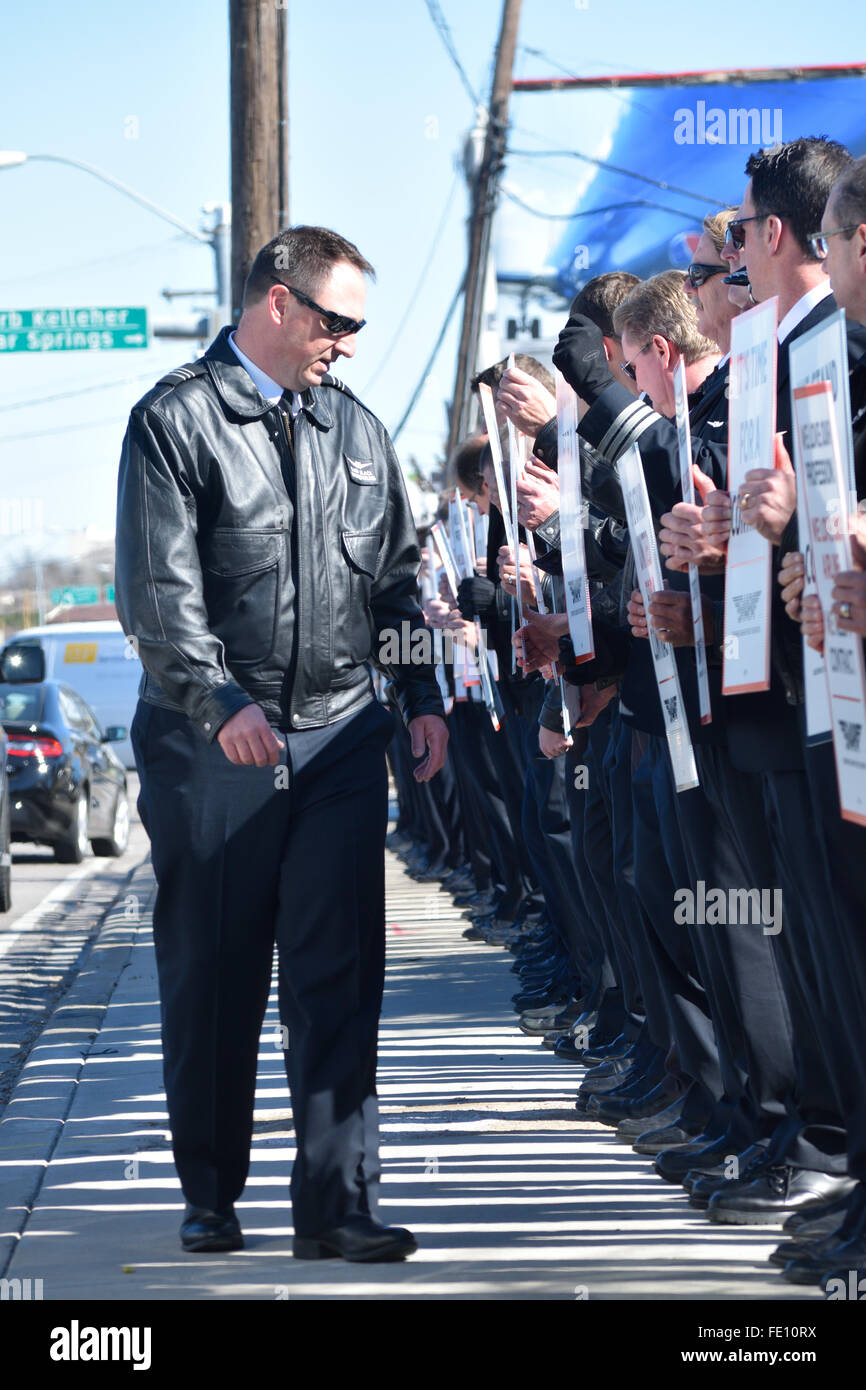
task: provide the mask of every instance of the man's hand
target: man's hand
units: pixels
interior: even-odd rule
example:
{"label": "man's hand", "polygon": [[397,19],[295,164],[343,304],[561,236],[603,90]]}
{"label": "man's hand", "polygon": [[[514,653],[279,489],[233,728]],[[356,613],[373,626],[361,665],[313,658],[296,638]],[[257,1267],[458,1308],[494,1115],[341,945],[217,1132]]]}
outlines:
{"label": "man's hand", "polygon": [[[837,574],[832,593],[832,597],[837,625],[842,630],[853,632],[862,637],[866,636],[866,571],[866,546],[853,533],[851,537],[852,559],[855,569]],[[839,607],[844,604],[849,605],[843,612],[850,612],[850,617],[843,617]]]}
{"label": "man's hand", "polygon": [[571,737],[566,738],[563,733],[554,731],[540,725],[538,740],[539,748],[543,755],[549,759],[553,759],[560,756],[573,746]]}
{"label": "man's hand", "polygon": [[539,614],[524,604],[525,624],[514,633],[511,641],[517,652],[518,664],[527,674],[540,669],[559,658],[559,638],[568,632],[568,614]]}
{"label": "man's hand", "polygon": [[495,397],[496,404],[521,432],[534,439],[541,429],[556,413],[555,397],[538,381],[517,367],[506,369],[502,376]]}
{"label": "man's hand", "polygon": [[807,642],[808,646],[820,653],[824,651],[824,628],[823,615],[820,600],[817,594],[813,593],[803,597],[801,605],[801,631]]}
{"label": "man's hand", "polygon": [[617,685],[613,684],[598,692],[594,685],[581,686],[581,703],[580,716],[575,723],[574,728],[589,727],[603,710],[618,693]]}
{"label": "man's hand", "polygon": [[725,569],[728,541],[730,533],[731,505],[729,493],[719,490],[708,491],[706,503],[703,507],[682,502],[675,504],[672,511],[662,516],[659,537],[660,552],[666,557],[667,569],[682,571],[692,562],[703,572],[714,573]]}
{"label": "man's hand", "polygon": [[280,750],[285,747],[285,742],[276,738],[261,707],[256,704],[250,704],[241,709],[224,723],[216,735],[217,740],[229,761],[236,764],[261,767],[278,764]]}
{"label": "man's hand", "polygon": [[633,637],[648,640],[649,635],[646,614],[640,589],[635,588],[632,592],[627,605],[627,618]]}
{"label": "man's hand", "polygon": [[422,715],[410,720],[408,727],[411,738],[412,757],[419,758],[428,750],[426,758],[413,769],[413,776],[418,783],[430,781],[444,764],[449,736],[445,721],[438,715]]}
{"label": "man's hand", "polygon": [[559,508],[559,481],[557,473],[532,456],[527,463],[522,478],[517,481],[518,521],[528,529],[533,531]]}
{"label": "man's hand", "polygon": [[746,472],[744,484],[739,489],[740,510],[744,520],[774,545],[778,545],[796,506],[796,484],[793,466],[779,434],[775,436],[775,467],[771,469],[753,469]]}
{"label": "man's hand", "polygon": [[602,332],[592,320],[582,314],[571,315],[560,334],[552,355],[554,364],[581,398],[591,405],[606,387],[612,384],[614,380],[608,365]]}
{"label": "man's hand", "polygon": [[[512,596],[516,596],[516,567],[513,561],[509,546],[503,545],[498,552],[498,565],[500,580],[503,589]],[[535,596],[535,576],[528,549],[525,545],[520,544],[520,570],[522,586],[527,586],[534,599]]]}
{"label": "man's hand", "polygon": [[422,609],[425,620],[431,628],[443,628],[447,623],[452,610],[450,603],[438,598],[425,600]]}
{"label": "man's hand", "polygon": [[781,595],[787,615],[798,624],[801,620],[801,601],[805,583],[805,562],[802,553],[795,551],[786,553],[783,558],[777,578],[781,588]]}

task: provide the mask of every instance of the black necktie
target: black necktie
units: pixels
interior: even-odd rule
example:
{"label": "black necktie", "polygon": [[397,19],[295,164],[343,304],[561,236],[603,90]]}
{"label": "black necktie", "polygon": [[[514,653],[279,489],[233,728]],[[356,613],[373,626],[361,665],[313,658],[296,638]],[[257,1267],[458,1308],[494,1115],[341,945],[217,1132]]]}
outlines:
{"label": "black necktie", "polygon": [[289,497],[294,500],[295,493],[294,462],[294,419],[292,413],[293,395],[291,391],[285,390],[282,395],[279,402],[279,408],[284,422],[288,449],[283,453],[282,470]]}

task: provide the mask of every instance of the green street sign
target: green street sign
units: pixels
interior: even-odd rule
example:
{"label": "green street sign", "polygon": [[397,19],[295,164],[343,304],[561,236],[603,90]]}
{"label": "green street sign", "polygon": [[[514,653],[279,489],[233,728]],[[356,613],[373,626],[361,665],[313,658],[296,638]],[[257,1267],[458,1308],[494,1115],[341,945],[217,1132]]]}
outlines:
{"label": "green street sign", "polygon": [[148,340],[147,308],[97,307],[79,308],[25,309],[0,309],[0,352],[45,352],[75,350],[98,352],[107,350],[147,348]]}
{"label": "green street sign", "polygon": [[104,600],[107,602],[114,602],[115,598],[115,589],[114,585],[105,585],[103,590]]}
{"label": "green street sign", "polygon": [[100,592],[98,586],[71,586],[60,589],[53,589],[50,592],[52,604],[74,605],[93,604],[100,602]]}

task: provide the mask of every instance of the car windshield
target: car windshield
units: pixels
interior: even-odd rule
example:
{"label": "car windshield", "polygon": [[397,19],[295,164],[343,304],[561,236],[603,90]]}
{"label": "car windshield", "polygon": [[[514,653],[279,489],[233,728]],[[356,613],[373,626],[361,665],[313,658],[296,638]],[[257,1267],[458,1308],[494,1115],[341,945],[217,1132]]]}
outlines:
{"label": "car windshield", "polygon": [[44,703],[45,693],[43,688],[0,684],[0,723],[38,722],[41,717]]}

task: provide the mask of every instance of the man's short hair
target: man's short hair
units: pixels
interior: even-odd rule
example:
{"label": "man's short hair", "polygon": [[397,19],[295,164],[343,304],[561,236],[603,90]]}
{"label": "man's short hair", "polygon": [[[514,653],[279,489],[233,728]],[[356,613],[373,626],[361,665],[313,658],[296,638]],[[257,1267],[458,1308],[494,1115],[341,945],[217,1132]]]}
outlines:
{"label": "man's short hair", "polygon": [[718,354],[718,346],[700,333],[697,326],[696,310],[684,290],[685,274],[678,270],[669,270],[656,275],[635,287],[614,313],[614,324],[619,336],[626,331],[635,339],[649,340],[657,333],[674,345],[689,365],[712,353]]}
{"label": "man's short hair", "polygon": [[[551,394],[555,394],[555,383],[551,373],[545,366],[530,355],[518,353],[515,357],[515,366],[541,383]],[[472,392],[477,394],[479,384],[486,384],[494,391],[498,386],[502,376],[509,366],[507,358],[482,370],[473,377],[470,384]]]}
{"label": "man's short hair", "polygon": [[244,289],[244,307],[263,298],[277,279],[313,297],[336,263],[346,262],[374,280],[375,270],[354,244],[329,228],[310,226],[298,226],[283,230],[259,251],[247,276]]}
{"label": "man's short hair", "polygon": [[594,277],[580,290],[571,303],[569,315],[580,314],[589,318],[600,330],[605,337],[619,338],[614,326],[614,312],[631,291],[640,283],[639,277],[627,271],[614,271]]}
{"label": "man's short hair", "polygon": [[708,214],[704,217],[702,225],[703,230],[711,240],[720,260],[725,241],[725,236],[729,223],[736,218],[738,208],[729,207],[719,211]]}
{"label": "man's short hair", "polygon": [[853,161],[851,154],[843,145],[824,136],[802,138],[761,150],[749,156],[745,170],[752,180],[752,197],[758,216],[776,215],[788,221],[797,243],[806,258],[815,259],[808,238],[819,229],[824,210],[832,188]]}
{"label": "man's short hair", "polygon": [[[840,225],[855,227],[866,222],[866,155],[855,160],[845,171],[834,187],[833,192],[834,196],[835,216]],[[853,236],[853,231],[841,234],[848,240]],[[818,225],[813,230],[818,231]]]}
{"label": "man's short hair", "polygon": [[479,433],[467,437],[458,443],[448,461],[446,472],[446,481],[453,479],[466,491],[476,494],[483,484],[484,480],[481,470],[481,455],[488,442],[487,433]]}

